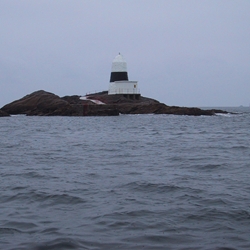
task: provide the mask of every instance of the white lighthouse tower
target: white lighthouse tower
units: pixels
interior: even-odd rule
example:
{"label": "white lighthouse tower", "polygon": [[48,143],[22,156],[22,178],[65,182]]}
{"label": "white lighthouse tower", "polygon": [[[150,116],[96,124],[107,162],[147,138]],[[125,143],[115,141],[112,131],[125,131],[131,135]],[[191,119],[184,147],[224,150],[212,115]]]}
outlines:
{"label": "white lighthouse tower", "polygon": [[130,99],[139,99],[140,95],[140,93],[138,87],[138,82],[136,81],[129,81],[128,78],[127,68],[127,64],[123,56],[119,53],[114,59],[112,63],[112,68],[110,77],[110,81],[108,94],[111,95],[122,95]]}

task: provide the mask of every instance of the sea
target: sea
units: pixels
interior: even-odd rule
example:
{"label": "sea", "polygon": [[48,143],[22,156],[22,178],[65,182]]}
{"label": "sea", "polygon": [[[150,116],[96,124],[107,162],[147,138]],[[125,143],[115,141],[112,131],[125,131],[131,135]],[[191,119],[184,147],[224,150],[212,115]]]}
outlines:
{"label": "sea", "polygon": [[231,250],[250,249],[250,107],[238,107],[236,108],[221,108],[234,113],[211,116],[137,115],[125,115],[105,117],[71,117],[13,116],[0,118],[0,250],[43,250],[88,249],[93,250],[118,249],[214,250]]}

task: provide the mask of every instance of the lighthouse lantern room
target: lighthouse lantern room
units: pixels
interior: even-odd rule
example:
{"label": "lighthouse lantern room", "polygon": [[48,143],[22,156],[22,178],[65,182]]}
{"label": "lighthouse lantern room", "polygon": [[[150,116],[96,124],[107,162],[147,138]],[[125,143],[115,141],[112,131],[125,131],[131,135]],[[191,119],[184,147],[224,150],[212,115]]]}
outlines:
{"label": "lighthouse lantern room", "polygon": [[111,71],[109,89],[108,94],[111,95],[122,95],[127,98],[132,99],[139,99],[140,95],[140,93],[138,87],[138,82],[136,81],[129,81],[128,78],[127,68],[127,64],[123,56],[119,53],[114,59],[112,63],[112,67]]}

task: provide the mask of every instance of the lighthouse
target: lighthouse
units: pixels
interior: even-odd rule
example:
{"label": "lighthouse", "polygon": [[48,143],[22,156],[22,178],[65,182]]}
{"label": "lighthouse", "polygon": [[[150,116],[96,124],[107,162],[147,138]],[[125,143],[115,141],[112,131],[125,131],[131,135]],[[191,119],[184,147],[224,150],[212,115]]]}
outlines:
{"label": "lighthouse", "polygon": [[140,95],[140,93],[138,87],[138,82],[136,81],[129,81],[128,79],[127,64],[123,56],[119,53],[114,59],[112,63],[112,64],[109,87],[108,94],[111,95],[121,95],[127,98],[132,99],[139,99]]}

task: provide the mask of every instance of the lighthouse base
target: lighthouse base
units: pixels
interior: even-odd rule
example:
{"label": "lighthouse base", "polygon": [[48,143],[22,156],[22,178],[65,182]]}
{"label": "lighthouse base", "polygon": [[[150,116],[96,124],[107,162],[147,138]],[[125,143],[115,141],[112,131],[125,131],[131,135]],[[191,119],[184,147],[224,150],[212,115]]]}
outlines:
{"label": "lighthouse base", "polygon": [[139,100],[141,95],[139,94],[123,94],[122,96],[128,99],[133,100]]}
{"label": "lighthouse base", "polygon": [[114,82],[110,82],[109,87],[108,94],[111,95],[121,94],[124,95],[140,95],[140,92],[138,88],[138,82],[136,81],[116,81]]}

